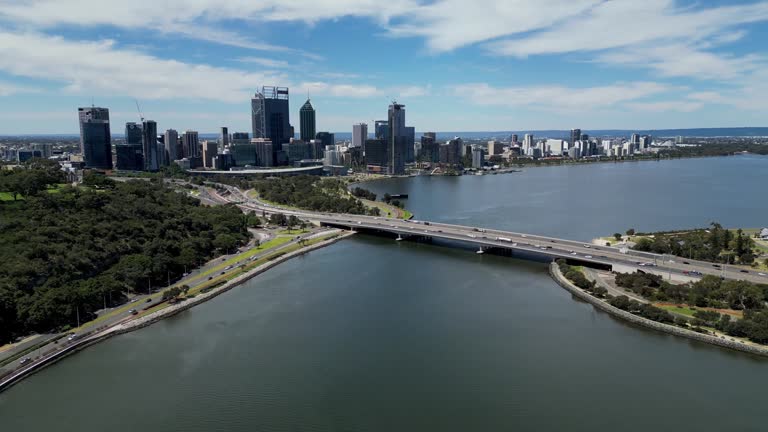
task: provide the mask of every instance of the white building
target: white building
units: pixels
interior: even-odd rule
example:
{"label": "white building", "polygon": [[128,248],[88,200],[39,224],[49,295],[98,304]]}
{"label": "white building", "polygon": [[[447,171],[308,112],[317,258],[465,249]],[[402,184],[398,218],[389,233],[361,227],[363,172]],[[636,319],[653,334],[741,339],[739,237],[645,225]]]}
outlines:
{"label": "white building", "polygon": [[351,147],[357,147],[362,148],[368,136],[367,124],[365,123],[353,124],[352,140]]}
{"label": "white building", "polygon": [[561,139],[548,139],[545,144],[545,147],[549,154],[555,156],[560,156],[567,153],[567,146],[565,141]]}

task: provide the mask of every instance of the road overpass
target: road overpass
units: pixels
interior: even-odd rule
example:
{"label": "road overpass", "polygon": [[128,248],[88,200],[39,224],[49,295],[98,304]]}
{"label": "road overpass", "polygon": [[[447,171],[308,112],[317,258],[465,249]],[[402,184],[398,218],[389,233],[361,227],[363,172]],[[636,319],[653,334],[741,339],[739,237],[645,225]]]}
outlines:
{"label": "road overpass", "polygon": [[401,239],[418,238],[439,239],[466,244],[480,251],[506,250],[512,253],[518,252],[521,257],[536,256],[547,259],[561,258],[594,266],[613,269],[623,272],[641,271],[678,279],[696,279],[704,275],[710,275],[759,283],[768,283],[768,276],[742,267],[718,264],[672,256],[636,251],[630,249],[596,245],[578,241],[479,227],[456,225],[426,221],[406,220],[360,215],[324,213],[282,208],[255,200],[236,187],[226,186],[229,195],[221,198],[228,202],[235,203],[244,210],[267,214],[280,213],[313,221],[320,224],[353,230],[389,233]]}

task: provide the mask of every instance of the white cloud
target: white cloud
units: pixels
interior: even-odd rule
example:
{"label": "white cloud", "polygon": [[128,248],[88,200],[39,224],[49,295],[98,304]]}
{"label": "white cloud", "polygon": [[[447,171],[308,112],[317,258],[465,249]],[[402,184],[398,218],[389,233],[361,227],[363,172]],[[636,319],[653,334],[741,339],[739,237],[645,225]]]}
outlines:
{"label": "white cloud", "polygon": [[567,87],[554,85],[548,86],[513,87],[496,87],[483,83],[473,83],[456,86],[455,95],[463,97],[475,104],[484,106],[519,107],[534,108],[545,111],[596,109],[611,107],[621,103],[633,101],[660,94],[675,89],[666,85],[653,82],[633,82],[591,87]]}
{"label": "white cloud", "polygon": [[301,92],[311,88],[312,93],[330,96],[365,97],[378,94],[377,88],[369,85],[335,84],[317,82],[294,85],[285,74],[268,72],[247,72],[237,69],[227,68],[162,59],[134,50],[117,48],[113,41],[72,41],[36,33],[19,34],[0,32],[0,71],[15,75],[61,83],[66,91],[77,93],[96,92],[109,95],[130,96],[145,99],[196,99],[220,101],[234,103],[244,103],[255,88],[263,84],[278,83],[297,89]]}
{"label": "white cloud", "polygon": [[264,67],[268,68],[279,69],[287,68],[291,65],[287,61],[256,57],[248,56],[246,57],[241,57],[236,60],[243,63],[248,63],[257,64]]}

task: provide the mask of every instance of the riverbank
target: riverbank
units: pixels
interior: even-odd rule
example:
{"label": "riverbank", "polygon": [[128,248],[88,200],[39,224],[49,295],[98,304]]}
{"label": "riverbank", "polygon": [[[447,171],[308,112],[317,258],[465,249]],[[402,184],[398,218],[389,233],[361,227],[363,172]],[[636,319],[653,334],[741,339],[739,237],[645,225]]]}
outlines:
{"label": "riverbank", "polygon": [[241,274],[206,292],[201,292],[193,297],[186,298],[177,303],[154,311],[140,318],[122,322],[87,337],[28,366],[10,375],[0,382],[0,393],[28,376],[68,356],[113,336],[130,332],[146,327],[158,321],[175,315],[209,300],[234,288],[239,285],[288,260],[335,243],[350,236],[354,235],[354,232],[342,232],[325,239],[321,237],[319,242],[307,245],[296,250],[277,256],[262,264]]}
{"label": "riverbank", "polygon": [[704,334],[641,317],[615,307],[605,301],[594,296],[577,287],[564,276],[556,263],[552,262],[549,267],[549,273],[556,282],[579,299],[588,303],[600,310],[629,323],[669,334],[675,335],[721,347],[744,352],[768,358],[768,348],[725,336],[715,336]]}

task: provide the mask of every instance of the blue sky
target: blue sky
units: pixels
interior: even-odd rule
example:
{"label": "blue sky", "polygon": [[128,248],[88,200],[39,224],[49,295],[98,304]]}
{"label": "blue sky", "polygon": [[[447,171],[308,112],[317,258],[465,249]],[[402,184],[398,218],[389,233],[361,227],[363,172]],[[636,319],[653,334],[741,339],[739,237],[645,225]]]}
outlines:
{"label": "blue sky", "polygon": [[232,131],[250,131],[249,96],[262,85],[288,86],[291,90],[292,123],[298,128],[298,111],[308,93],[317,111],[318,130],[349,132],[353,123],[385,118],[388,103],[394,99],[407,106],[407,122],[418,130],[457,131],[559,129],[654,129],[696,127],[767,126],[768,115],[768,1],[585,0],[387,0],[99,0],[0,0],[0,133],[77,133],[76,107],[94,104],[110,108],[114,132],[121,133],[124,122],[138,120],[134,99],[138,99],[145,117],[158,121],[158,128],[212,132],[225,125]]}

